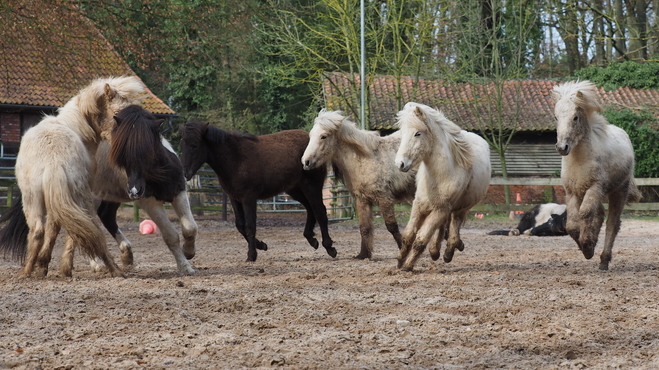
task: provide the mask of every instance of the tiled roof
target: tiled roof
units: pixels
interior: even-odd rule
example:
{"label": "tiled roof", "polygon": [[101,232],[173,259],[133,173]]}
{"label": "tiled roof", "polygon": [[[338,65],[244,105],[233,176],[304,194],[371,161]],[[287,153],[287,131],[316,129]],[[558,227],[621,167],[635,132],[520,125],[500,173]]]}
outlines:
{"label": "tiled roof", "polygon": [[[395,121],[396,114],[408,100],[418,102],[442,110],[447,117],[466,130],[479,131],[488,124],[483,120],[490,115],[488,111],[495,105],[491,102],[495,89],[493,83],[485,85],[462,83],[448,83],[444,81],[420,79],[416,85],[411,77],[401,77],[401,93],[400,105],[396,100],[396,77],[380,75],[375,77],[370,87],[370,129],[391,129]],[[516,124],[519,131],[555,131],[555,125],[551,92],[553,88],[559,82],[548,80],[511,80],[504,82],[503,88],[502,111],[503,120],[509,128]],[[355,76],[355,83],[350,83],[349,74],[339,73],[331,73],[326,75],[323,85],[326,109],[340,110],[359,118],[359,90],[353,95],[353,88],[359,89],[359,76]],[[659,118],[659,90],[645,90],[622,88],[609,92],[599,87],[599,92],[603,105],[616,105],[636,109],[644,107],[653,110]],[[340,96],[355,96],[348,105]]]}
{"label": "tiled roof", "polygon": [[[87,85],[95,78],[135,74],[90,21],[69,8],[53,5],[47,1],[38,1],[8,0],[9,11],[0,12],[0,60],[0,104],[35,106],[62,106],[82,88]],[[143,101],[143,106],[151,112],[159,114],[176,114],[173,110],[149,90],[148,95]]]}

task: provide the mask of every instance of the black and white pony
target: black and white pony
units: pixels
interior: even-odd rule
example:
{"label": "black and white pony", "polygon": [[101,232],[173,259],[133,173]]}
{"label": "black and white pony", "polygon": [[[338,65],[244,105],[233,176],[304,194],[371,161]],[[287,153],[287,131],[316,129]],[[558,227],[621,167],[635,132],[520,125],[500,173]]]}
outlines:
{"label": "black and white pony", "polygon": [[524,213],[516,228],[511,230],[495,230],[488,233],[488,235],[502,235],[517,236],[521,234],[537,236],[561,236],[568,235],[565,226],[567,216],[566,205],[553,203],[535,205],[531,210]]}

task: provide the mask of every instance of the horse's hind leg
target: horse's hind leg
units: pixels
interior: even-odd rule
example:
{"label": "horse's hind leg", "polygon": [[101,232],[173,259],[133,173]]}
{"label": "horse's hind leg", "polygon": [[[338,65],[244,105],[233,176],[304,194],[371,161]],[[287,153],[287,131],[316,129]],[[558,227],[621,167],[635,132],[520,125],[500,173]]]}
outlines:
{"label": "horse's hind leg", "polygon": [[187,191],[182,191],[173,199],[172,206],[180,221],[184,241],[183,244],[183,253],[187,259],[192,259],[195,255],[195,245],[198,228],[193,216],[188,198]]}
{"label": "horse's hind leg", "polygon": [[464,249],[464,244],[460,237],[460,229],[465,220],[467,210],[464,210],[452,213],[451,218],[450,225],[448,229],[448,234],[447,247],[444,253],[444,261],[447,263],[451,262],[454,254],[455,248],[462,252]]}
{"label": "horse's hind leg", "polygon": [[139,201],[139,204],[160,229],[163,239],[176,261],[179,274],[184,275],[194,275],[195,271],[181,249],[180,244],[180,239],[177,231],[173,224],[170,222],[161,202],[152,197],[144,198]]}
{"label": "horse's hind leg", "polygon": [[429,208],[420,205],[420,202],[413,203],[410,219],[403,232],[402,237],[402,247],[399,251],[397,268],[402,268],[409,256],[418,233],[431,211]]}
{"label": "horse's hind leg", "polygon": [[[131,243],[124,235],[119,228],[116,221],[116,214],[121,204],[117,202],[102,201],[97,210],[97,214],[104,226],[116,241],[121,252],[121,259],[124,269],[133,265],[133,255]],[[90,265],[93,270],[97,272],[101,270],[103,266],[98,259],[90,259]]]}
{"label": "horse's hind leg", "polygon": [[[290,190],[289,195],[300,202],[304,206],[307,211],[307,221],[305,227],[304,235],[312,247],[317,248],[318,243],[313,230],[315,226],[316,222],[318,222],[322,237],[322,244],[328,254],[333,258],[337,256],[337,250],[332,247],[333,242],[329,235],[327,211],[323,203],[322,194],[322,185],[319,187],[312,187]],[[295,196],[290,193],[295,193]]]}
{"label": "horse's hind leg", "polygon": [[600,261],[599,270],[608,270],[610,262],[612,258],[612,250],[615,239],[619,231],[621,223],[620,219],[627,197],[627,191],[622,192],[616,192],[609,195],[609,208],[606,226],[605,241],[603,250],[600,256]]}
{"label": "horse's hind leg", "polygon": [[440,226],[437,232],[434,237],[434,243],[430,244],[429,252],[432,260],[435,261],[439,260],[441,249],[441,245],[444,240],[448,239],[448,230],[450,221],[447,217],[445,224]]}
{"label": "horse's hind leg", "polygon": [[35,202],[30,202],[31,197],[28,196],[28,194],[24,194],[23,198],[24,210],[29,229],[28,236],[27,255],[23,265],[19,272],[19,276],[24,277],[29,277],[32,273],[40,251],[44,241],[44,220],[45,210],[43,204],[35,204]]}
{"label": "horse's hind leg", "polygon": [[[36,269],[38,277],[39,276],[45,277],[48,272],[48,267],[52,257],[52,252],[58,235],[61,229],[60,225],[54,223],[47,219],[44,235],[44,240],[40,251],[37,258]],[[69,261],[62,261],[62,263],[67,263],[72,266],[73,260]]]}

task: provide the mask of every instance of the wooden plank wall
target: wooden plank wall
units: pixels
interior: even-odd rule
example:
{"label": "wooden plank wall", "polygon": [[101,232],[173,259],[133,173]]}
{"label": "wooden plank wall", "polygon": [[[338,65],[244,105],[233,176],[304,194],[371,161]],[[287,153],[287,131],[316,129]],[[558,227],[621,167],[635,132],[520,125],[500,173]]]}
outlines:
{"label": "wooden plank wall", "polygon": [[[557,153],[553,144],[511,144],[506,151],[506,159],[508,174],[510,176],[526,175],[541,176],[556,176],[560,175],[561,165],[561,156]],[[501,162],[499,156],[495,151],[491,150],[490,158],[493,171],[495,176],[501,176]]]}

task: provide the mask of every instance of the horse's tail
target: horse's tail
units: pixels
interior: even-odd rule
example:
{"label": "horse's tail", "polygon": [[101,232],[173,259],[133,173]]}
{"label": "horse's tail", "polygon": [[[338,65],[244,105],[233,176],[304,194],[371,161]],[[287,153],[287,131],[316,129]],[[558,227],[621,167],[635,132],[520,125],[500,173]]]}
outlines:
{"label": "horse's tail", "polygon": [[632,177],[629,184],[627,200],[627,204],[638,202],[642,199],[642,195],[640,191],[635,183],[634,179]]}
{"label": "horse's tail", "polygon": [[23,262],[25,258],[27,250],[27,245],[29,229],[22,207],[22,198],[20,194],[14,201],[11,207],[4,212],[0,218],[0,224],[7,223],[0,231],[0,251],[2,251],[5,258],[10,255],[13,260]]}
{"label": "horse's tail", "polygon": [[104,235],[98,226],[94,223],[91,215],[87,209],[85,202],[92,202],[88,189],[78,187],[82,179],[69,179],[63,168],[56,168],[46,177],[50,180],[44,184],[44,198],[49,220],[65,228],[74,246],[80,247],[85,254],[91,258],[107,256],[107,247]]}

